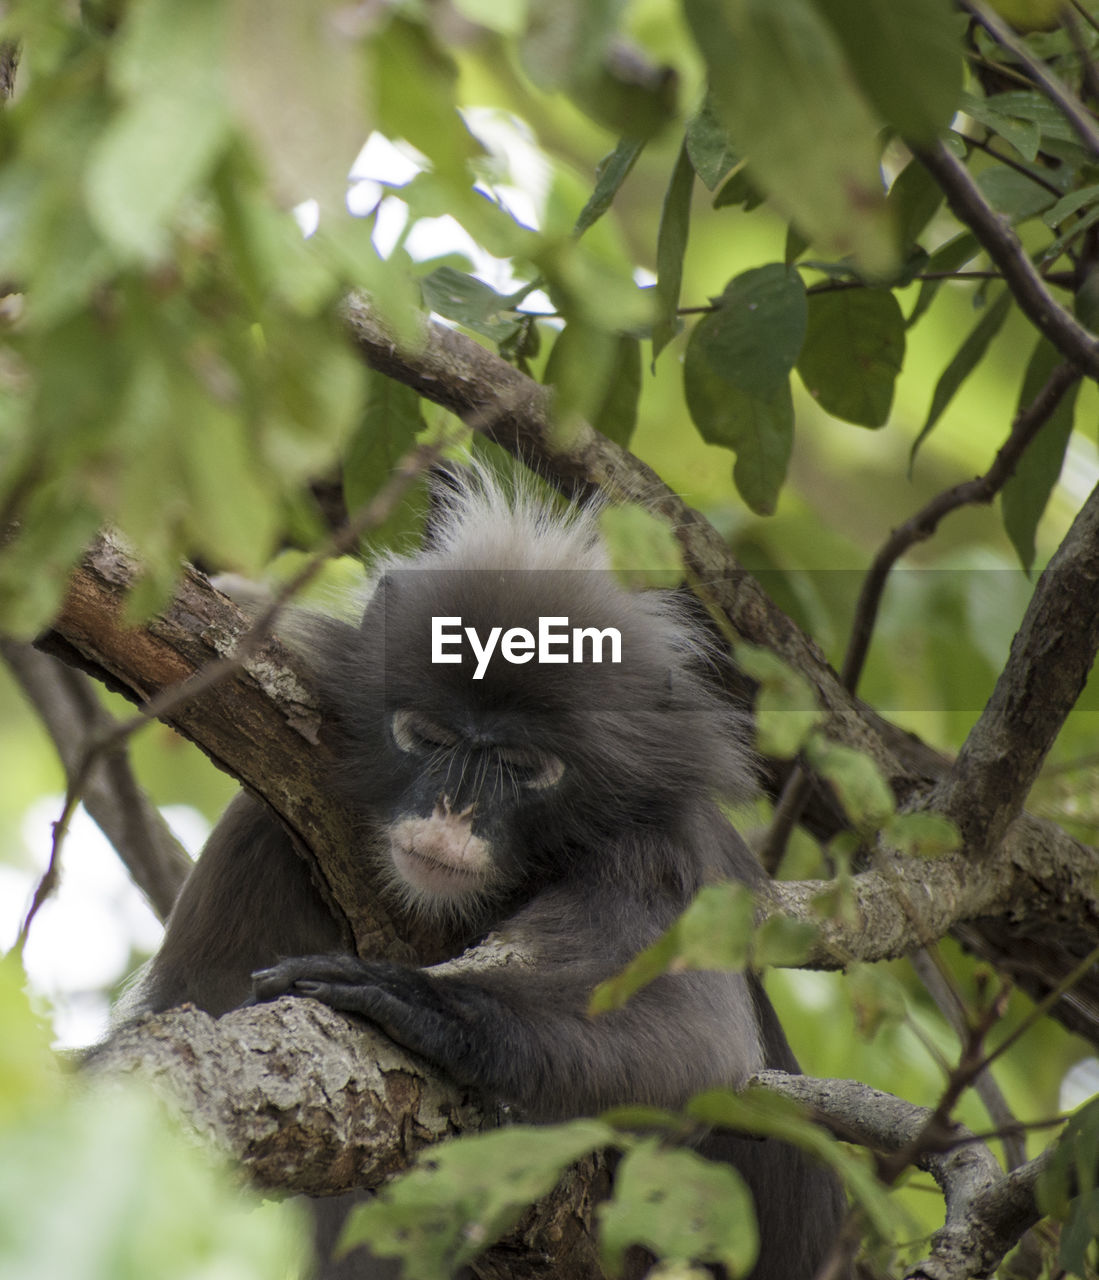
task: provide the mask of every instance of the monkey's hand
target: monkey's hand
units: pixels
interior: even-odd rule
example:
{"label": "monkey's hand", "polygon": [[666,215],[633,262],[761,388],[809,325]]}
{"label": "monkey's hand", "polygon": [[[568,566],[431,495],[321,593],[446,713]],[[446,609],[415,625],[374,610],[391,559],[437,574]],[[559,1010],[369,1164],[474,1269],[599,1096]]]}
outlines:
{"label": "monkey's hand", "polygon": [[366,962],[346,955],[319,955],[289,959],[252,974],[254,1001],[263,1002],[285,995],[312,997],[337,1010],[358,1015],[371,1021],[397,1043],[439,1065],[463,1083],[477,1083],[478,1072],[469,1070],[477,1038],[484,1035],[483,1011],[475,1009],[417,969],[381,961]]}

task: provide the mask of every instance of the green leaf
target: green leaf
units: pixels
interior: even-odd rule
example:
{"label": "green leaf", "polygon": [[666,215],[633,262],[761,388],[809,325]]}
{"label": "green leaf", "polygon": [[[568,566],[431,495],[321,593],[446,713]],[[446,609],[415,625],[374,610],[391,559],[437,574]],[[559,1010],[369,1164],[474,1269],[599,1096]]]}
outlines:
{"label": "green leaf", "polygon": [[[1001,492],[1001,511],[1005,529],[1025,570],[1029,571],[1034,564],[1037,528],[1060,474],[1073,428],[1076,400],[1080,385],[1078,381],[1061,398],[1053,412],[1022,455],[1013,474]],[[1027,365],[1017,409],[1021,410],[1031,403],[1063,358],[1047,339],[1040,338]]]}
{"label": "green leaf", "polygon": [[935,139],[948,123],[959,105],[963,73],[961,30],[949,0],[813,0],[840,41],[862,89],[881,116],[906,139],[928,141]]}
{"label": "green leaf", "polygon": [[895,814],[895,801],[891,790],[872,759],[863,753],[830,740],[818,733],[807,741],[805,751],[809,765],[831,783],[846,814],[856,828],[863,831],[878,830]]}
{"label": "green leaf", "polygon": [[652,358],[654,362],[661,351],[678,331],[677,310],[679,303],[684,258],[688,239],[691,201],[694,179],[694,171],[685,142],[679,152],[662,208],[657,244],[656,312],[652,328]]}
{"label": "green leaf", "polygon": [[934,391],[928,416],[912,447],[911,456],[913,460],[921,444],[930,433],[949,404],[966,379],[986,353],[991,343],[1002,327],[1011,311],[1012,297],[1005,289],[996,297],[967,337],[938,380]]}
{"label": "green leaf", "polygon": [[515,304],[514,295],[504,296],[483,282],[466,273],[444,264],[421,279],[424,304],[429,310],[465,326],[497,342],[505,341],[516,333],[520,323],[513,310]]}
{"label": "green leaf", "polygon": [[636,504],[609,506],[599,512],[599,526],[616,576],[632,590],[656,588],[671,589],[683,582],[684,574],[681,548],[668,524],[653,513]]}
{"label": "green leaf", "polygon": [[1032,163],[1036,160],[1041,142],[1041,131],[1035,122],[1020,119],[993,108],[990,101],[964,92],[960,103],[961,109],[972,119],[983,125],[1011,144],[1025,160]]}
{"label": "green leaf", "polygon": [[555,389],[554,412],[561,420],[578,415],[625,448],[636,424],[641,385],[640,341],[631,335],[606,333],[578,320],[568,323],[556,339],[547,362],[543,381]]}
{"label": "green leaf", "polygon": [[704,440],[733,450],[736,454],[733,477],[739,493],[753,511],[761,515],[773,514],[786,474],[793,443],[794,417],[792,396],[788,383],[767,395],[752,397],[716,374],[691,340],[688,344],[684,365],[685,394],[691,417]]}
{"label": "green leaf", "polygon": [[537,86],[548,91],[563,89],[597,76],[616,25],[618,6],[617,0],[560,0],[553,4],[534,5],[530,8],[527,29],[520,45],[520,54],[524,69]]}
{"label": "green leaf", "polygon": [[853,1008],[857,1034],[869,1042],[886,1026],[899,1026],[908,1017],[908,1006],[904,988],[894,975],[883,966],[870,964],[852,964],[847,967],[845,987]]}
{"label": "green leaf", "polygon": [[774,916],[764,921],[755,932],[752,949],[752,964],[755,969],[762,969],[770,966],[781,967],[798,967],[807,960],[820,934],[820,927],[812,922],[800,921],[780,916]]}
{"label": "green leaf", "polygon": [[686,1108],[688,1114],[705,1123],[763,1137],[775,1137],[801,1148],[821,1163],[837,1171],[857,1204],[862,1208],[876,1233],[883,1238],[889,1239],[912,1234],[913,1226],[902,1208],[875,1176],[872,1165],[847,1149],[808,1118],[803,1108],[793,1101],[770,1093],[761,1088],[750,1088],[737,1093],[727,1090],[713,1090],[692,1098]]}
{"label": "green leaf", "polygon": [[[927,263],[927,271],[937,273],[958,271],[980,252],[980,245],[971,232],[964,232],[948,241],[931,255]],[[917,301],[907,321],[907,327],[911,328],[928,309],[945,281],[940,279],[922,281]]]}
{"label": "green leaf", "polygon": [[147,261],[161,255],[167,247],[167,229],[184,196],[211,172],[219,153],[229,140],[229,119],[225,107],[224,53],[226,38],[226,8],[217,0],[198,0],[182,8],[165,0],[153,0],[129,10],[114,66],[126,101],[92,147],[83,181],[89,214],[99,233],[127,260]]}
{"label": "green leaf", "polygon": [[448,188],[464,190],[470,186],[469,164],[482,150],[465,125],[456,106],[457,68],[451,56],[432,37],[424,25],[393,17],[383,31],[370,42],[371,82],[375,95],[378,126],[388,137],[406,139],[431,160],[434,171]]}
{"label": "green leaf", "polygon": [[714,312],[702,318],[690,335],[684,365],[685,392],[691,417],[706,441],[733,449],[738,454],[733,475],[739,491],[754,511],[765,515],[773,511],[785,476],[793,440],[793,409],[788,377],[803,342],[807,317],[805,291],[798,273],[779,263],[747,271],[730,282]]}
{"label": "green leaf", "polygon": [[1089,185],[1071,192],[1058,201],[1043,214],[1043,220],[1049,227],[1054,228],[1082,209],[1099,201],[1099,185]]}
{"label": "green leaf", "polygon": [[[414,444],[417,434],[425,428],[419,396],[410,388],[374,371],[369,371],[366,403],[357,427],[346,449],[343,465],[343,482],[345,503],[349,512],[354,512],[366,503],[389,479],[395,466]],[[417,525],[416,505],[410,497],[377,529],[370,531],[371,546],[387,545]]]}
{"label": "green leaf", "polygon": [[827,412],[843,420],[868,427],[880,427],[888,420],[896,377],[903,366],[906,324],[893,292],[879,289],[849,289],[836,292],[821,292],[809,294],[807,334],[796,368],[808,392]]}
{"label": "green leaf", "polygon": [[928,811],[897,813],[883,828],[883,835],[887,842],[906,855],[933,858],[944,856],[961,848],[961,837],[955,824],[944,815]]}
{"label": "green leaf", "polygon": [[646,1139],[628,1151],[616,1170],[613,1199],[599,1208],[601,1255],[610,1273],[621,1273],[629,1246],[640,1245],[652,1251],[659,1259],[680,1263],[699,1262],[723,1264],[730,1277],[746,1276],[757,1259],[759,1242],[752,1197],[741,1175],[727,1164],[710,1161],[688,1150],[662,1147],[657,1139]]}
{"label": "green leaf", "polygon": [[1053,206],[1058,199],[1057,194],[1015,169],[1000,165],[981,170],[977,175],[977,184],[986,199],[996,212],[1005,217],[1014,225],[1027,221]]}
{"label": "green leaf", "polygon": [[916,160],[911,160],[893,182],[887,197],[887,204],[898,231],[899,243],[903,251],[913,247],[931,219],[941,206],[944,198],[942,190],[925,167]]}
{"label": "green leaf", "polygon": [[852,254],[868,271],[888,273],[896,262],[896,246],[886,210],[879,168],[878,124],[854,83],[840,40],[810,0],[745,0],[733,5],[720,0],[686,0],[685,10],[691,32],[708,69],[712,100],[736,150],[747,157],[754,182],[825,252],[837,256]]}
{"label": "green leaf", "polygon": [[573,235],[580,236],[609,210],[618,191],[631,171],[645,144],[644,140],[627,137],[620,140],[614,151],[602,159],[596,169],[596,184],[592,194],[577,219]]}
{"label": "green leaf", "polygon": [[328,5],[321,3],[271,5],[265,0],[230,0],[222,6],[231,13],[226,92],[238,124],[244,125],[250,149],[261,157],[284,207],[312,198],[320,205],[322,222],[345,217],[348,166],[371,130],[368,96],[363,91],[363,45],[356,35],[340,27]]}
{"label": "green leaf", "polygon": [[823,719],[814,691],[805,677],[768,650],[745,644],[737,644],[736,661],[739,668],[759,686],[755,701],[756,747],[763,756],[780,759],[790,759],[799,752],[809,734]]}
{"label": "green leaf", "polygon": [[636,956],[622,972],[598,985],[592,995],[589,1008],[593,1015],[622,1007],[632,995],[664,973],[713,969],[740,972],[748,962],[754,922],[755,904],[751,891],[744,884],[725,882],[703,888],[676,922],[655,942]]}
{"label": "green leaf", "polygon": [[353,1210],[339,1244],[344,1251],[366,1242],[375,1256],[404,1258],[406,1274],[421,1280],[450,1280],[454,1273],[502,1236],[517,1221],[528,1206],[550,1191],[568,1166],[596,1149],[617,1142],[614,1130],[596,1121],[582,1120],[555,1126],[516,1125],[434,1146],[411,1171],[390,1182],[375,1199]]}
{"label": "green leaf", "polygon": [[700,319],[691,339],[714,372],[750,395],[766,395],[785,384],[802,348],[807,328],[808,308],[805,290],[799,273],[783,264],[770,264],[741,273],[730,281],[717,303],[716,310]]}
{"label": "green leaf", "polygon": [[715,191],[722,179],[739,163],[739,157],[732,147],[725,125],[715,110],[711,99],[707,96],[701,108],[688,122],[686,132],[686,146],[692,164],[696,173],[708,190]]}

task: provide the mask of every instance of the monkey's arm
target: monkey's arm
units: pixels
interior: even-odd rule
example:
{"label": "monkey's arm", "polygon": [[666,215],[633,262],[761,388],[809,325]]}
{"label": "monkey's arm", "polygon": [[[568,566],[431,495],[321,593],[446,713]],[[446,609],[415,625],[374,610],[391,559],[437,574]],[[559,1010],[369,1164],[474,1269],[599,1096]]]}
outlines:
{"label": "monkey's arm", "polygon": [[763,1063],[753,999],[743,975],[709,973],[660,978],[621,1010],[592,1018],[586,1013],[588,998],[598,976],[589,965],[565,965],[553,970],[461,976],[331,955],[289,959],[254,975],[256,999],[266,1000],[285,994],[313,997],[337,1009],[368,1018],[395,1041],[439,1066],[452,1078],[496,1098],[515,1103],[536,1119],[590,1113],[632,1101],[677,1108],[694,1092],[724,1083],[737,1084]]}
{"label": "monkey's arm", "polygon": [[258,801],[242,792],[224,813],[172,909],[162,946],[144,973],[134,994],[125,1002],[125,1015],[157,1011],[188,1002],[216,1015],[238,1006],[251,993],[250,974],[259,966],[275,962],[280,956],[324,949],[336,950],[344,945],[340,926],[314,886],[307,866],[278,820]]}

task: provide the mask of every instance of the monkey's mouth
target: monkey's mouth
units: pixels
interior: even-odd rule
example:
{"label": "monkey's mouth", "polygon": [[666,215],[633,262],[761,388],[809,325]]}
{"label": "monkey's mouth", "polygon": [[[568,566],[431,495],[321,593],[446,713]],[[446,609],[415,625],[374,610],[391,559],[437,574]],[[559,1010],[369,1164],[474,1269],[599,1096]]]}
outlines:
{"label": "monkey's mouth", "polygon": [[415,849],[394,844],[390,850],[394,868],[403,881],[417,892],[431,897],[453,899],[467,897],[476,893],[484,887],[485,879],[479,872],[444,861]]}
{"label": "monkey's mouth", "polygon": [[438,805],[430,817],[407,817],[396,823],[390,830],[390,855],[394,869],[407,885],[419,894],[444,899],[467,897],[483,889],[492,866],[490,849],[485,840],[473,833],[470,813],[455,814],[446,806]]}

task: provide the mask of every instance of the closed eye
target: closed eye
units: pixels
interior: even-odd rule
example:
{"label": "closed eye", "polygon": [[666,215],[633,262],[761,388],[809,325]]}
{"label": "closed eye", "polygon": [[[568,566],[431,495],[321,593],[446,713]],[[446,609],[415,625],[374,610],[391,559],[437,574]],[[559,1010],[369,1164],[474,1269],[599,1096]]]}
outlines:
{"label": "closed eye", "polygon": [[524,787],[530,789],[546,789],[555,785],[559,782],[564,772],[564,764],[556,756],[522,748],[500,748],[497,754],[501,763],[514,780]]}
{"label": "closed eye", "polygon": [[406,753],[430,752],[454,747],[458,742],[458,736],[450,730],[416,711],[405,708],[394,713],[391,724],[392,733],[397,746]]}

